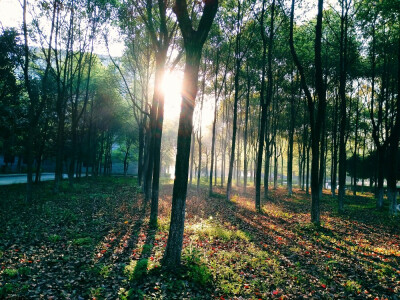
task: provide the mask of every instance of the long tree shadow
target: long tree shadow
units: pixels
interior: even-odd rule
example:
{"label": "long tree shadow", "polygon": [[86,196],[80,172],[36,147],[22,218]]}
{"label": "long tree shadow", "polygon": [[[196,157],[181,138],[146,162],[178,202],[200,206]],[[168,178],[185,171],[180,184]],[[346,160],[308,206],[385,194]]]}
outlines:
{"label": "long tree shadow", "polygon": [[[138,233],[144,224],[145,212],[139,208],[141,199],[133,182],[101,178],[97,180],[89,179],[76,184],[76,189],[65,191],[56,196],[51,191],[51,183],[45,183],[35,191],[36,203],[24,203],[23,197],[18,197],[22,187],[0,188],[0,194],[7,194],[2,202],[1,219],[5,226],[0,232],[0,265],[17,270],[21,268],[20,274],[12,278],[0,274],[0,280],[16,286],[31,286],[35,284],[35,289],[31,288],[23,290],[17,289],[14,293],[22,297],[27,295],[31,298],[48,297],[64,298],[95,297],[97,293],[112,298],[118,297],[114,278],[120,278],[125,265],[129,260],[132,249],[136,248]],[[2,205],[13,200],[13,205]],[[123,281],[119,279],[119,284],[123,285]]]}
{"label": "long tree shadow", "polygon": [[[353,278],[362,278],[362,285],[367,287],[375,285],[379,280],[379,273],[370,271],[372,267],[374,269],[383,262],[376,259],[371,259],[369,255],[355,253],[352,250],[357,244],[348,241],[345,236],[346,232],[337,231],[330,228],[324,228],[310,227],[305,224],[301,225],[296,218],[285,219],[284,216],[274,215],[268,212],[261,214],[254,211],[235,202],[227,202],[222,196],[218,196],[208,199],[210,214],[218,212],[222,220],[228,220],[232,223],[237,225],[244,230],[250,231],[258,247],[270,252],[274,252],[278,249],[286,261],[290,265],[310,266],[310,263],[315,266],[305,268],[301,267],[302,271],[307,273],[309,278],[317,278],[326,282],[330,280],[326,272],[333,263],[336,271],[340,272],[341,276]],[[391,264],[386,263],[387,267],[395,269],[399,262],[396,258]],[[376,289],[384,292],[385,288],[383,286]],[[391,256],[385,256],[383,260],[387,258]],[[297,214],[293,210],[292,213]]]}

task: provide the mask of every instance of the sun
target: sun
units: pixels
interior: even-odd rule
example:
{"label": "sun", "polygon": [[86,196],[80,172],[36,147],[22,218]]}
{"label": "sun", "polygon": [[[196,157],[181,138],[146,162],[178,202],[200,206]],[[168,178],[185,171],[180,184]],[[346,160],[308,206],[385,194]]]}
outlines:
{"label": "sun", "polygon": [[181,101],[181,92],[183,75],[182,72],[174,71],[171,72],[167,71],[164,75],[162,86],[162,89],[165,95],[164,114],[165,119],[173,120],[179,117]]}

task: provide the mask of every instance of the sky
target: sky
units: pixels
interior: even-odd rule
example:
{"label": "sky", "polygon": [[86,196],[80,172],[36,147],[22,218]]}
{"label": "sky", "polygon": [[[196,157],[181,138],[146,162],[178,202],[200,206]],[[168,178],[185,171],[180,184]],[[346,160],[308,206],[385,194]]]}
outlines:
{"label": "sky", "polygon": [[[11,27],[20,28],[22,23],[22,8],[19,0],[0,0],[0,26],[5,27]],[[112,56],[122,56],[124,48],[124,44],[119,37],[116,29],[110,28],[110,51]],[[103,41],[99,41],[95,48],[95,53],[105,55],[109,55]],[[28,12],[27,17],[28,24],[32,19]]]}

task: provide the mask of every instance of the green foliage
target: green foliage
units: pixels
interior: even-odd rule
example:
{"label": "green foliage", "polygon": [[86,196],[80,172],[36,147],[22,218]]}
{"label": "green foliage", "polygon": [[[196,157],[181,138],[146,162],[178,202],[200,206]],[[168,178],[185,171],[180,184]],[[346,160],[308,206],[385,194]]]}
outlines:
{"label": "green foliage", "polygon": [[73,224],[77,222],[78,220],[78,218],[75,213],[68,209],[64,209],[61,216],[61,222],[65,223],[66,224]]}
{"label": "green foliage", "polygon": [[93,239],[89,237],[81,237],[83,238],[78,238],[73,240],[72,242],[74,245],[81,246],[91,246],[93,243]]}
{"label": "green foliage", "polygon": [[144,299],[146,294],[140,289],[134,289],[132,288],[128,290],[124,289],[126,288],[121,288],[118,293],[119,299],[122,300],[140,299]]}
{"label": "green foliage", "polygon": [[93,299],[100,299],[100,296],[101,298],[104,291],[104,288],[102,287],[98,287],[96,288],[91,288],[89,294],[90,298]]}
{"label": "green foliage", "polygon": [[100,270],[99,274],[104,278],[108,278],[110,275],[110,274],[112,267],[111,265],[103,265]]}
{"label": "green foliage", "polygon": [[360,293],[361,291],[361,285],[357,282],[352,280],[348,280],[345,284],[345,288],[347,292],[352,293]]}
{"label": "green foliage", "polygon": [[31,268],[24,266],[26,267],[20,267],[18,270],[18,274],[21,276],[27,276],[31,274]]}
{"label": "green foliage", "polygon": [[5,283],[4,286],[0,287],[0,297],[2,297],[6,298],[6,296],[13,293],[14,291],[18,286],[16,284],[10,283]]}
{"label": "green foliage", "polygon": [[142,252],[141,251],[142,255],[147,255],[151,253],[152,247],[152,246],[148,244],[144,244],[146,245],[143,245]]}
{"label": "green foliage", "polygon": [[[23,101],[17,101],[21,94],[21,84],[17,81],[16,70],[21,62],[22,47],[19,38],[19,33],[14,29],[2,29],[0,31],[0,153],[4,154],[4,162],[8,164],[15,163],[15,155],[21,152],[21,145],[23,144],[21,140],[22,135],[20,122],[19,118],[22,118],[26,108]],[[5,172],[7,173],[11,170],[6,170],[5,165],[0,169],[0,173]],[[1,160],[0,166],[3,164]]]}
{"label": "green foliage", "polygon": [[200,253],[196,250],[189,252],[182,257],[186,267],[188,268],[188,277],[194,282],[204,287],[209,287],[213,281],[213,277],[210,271],[206,265],[201,262]]}
{"label": "green foliage", "polygon": [[55,234],[51,235],[48,237],[48,239],[49,241],[54,243],[58,242],[61,238],[59,235]]}
{"label": "green foliage", "polygon": [[131,281],[137,280],[141,280],[147,273],[148,265],[148,260],[147,258],[143,258],[138,261],[131,261],[129,265],[125,267],[124,274],[129,277],[127,278]]}
{"label": "green foliage", "polygon": [[224,226],[217,222],[210,220],[205,220],[201,222],[193,225],[188,228],[188,230],[192,231],[201,239],[211,238],[212,239],[218,239],[226,242],[234,240],[238,240],[249,241],[250,239],[250,235],[244,231],[238,230],[232,230],[228,229]]}
{"label": "green foliage", "polygon": [[10,269],[8,268],[4,270],[4,274],[7,275],[7,276],[12,278],[17,276],[18,274],[18,270],[16,269]]}

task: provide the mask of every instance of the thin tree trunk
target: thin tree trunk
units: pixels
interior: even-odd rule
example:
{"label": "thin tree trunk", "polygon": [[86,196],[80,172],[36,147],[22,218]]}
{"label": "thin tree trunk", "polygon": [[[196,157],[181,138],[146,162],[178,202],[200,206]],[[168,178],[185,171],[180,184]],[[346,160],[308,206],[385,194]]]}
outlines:
{"label": "thin tree trunk", "polygon": [[[153,227],[157,226],[158,212],[159,190],[159,185],[161,162],[161,150],[162,134],[164,115],[164,94],[161,89],[155,89],[154,97],[156,97],[157,109],[156,125],[154,133],[154,142],[153,164],[152,193],[151,200],[150,225]],[[165,47],[157,54],[155,86],[160,88],[162,80],[167,53],[168,42]]]}
{"label": "thin tree trunk", "polygon": [[[291,84],[292,86],[292,95],[290,105],[290,115],[289,136],[288,146],[287,161],[287,176],[288,196],[292,196],[293,191],[292,190],[292,178],[293,172],[292,168],[293,164],[293,147],[294,139],[295,117],[295,106],[294,87],[293,70],[292,72]],[[283,176],[283,171],[282,173],[282,178]],[[283,168],[283,163],[282,166]]]}
{"label": "thin tree trunk", "polygon": [[[265,135],[265,130],[267,119],[267,110],[272,98],[273,79],[272,72],[272,52],[273,48],[274,24],[275,0],[272,1],[268,45],[268,59],[267,56],[267,39],[264,26],[265,7],[266,1],[263,0],[262,6],[261,23],[261,36],[263,44],[262,65],[262,73],[261,84],[260,99],[261,113],[260,130],[258,148],[256,170],[255,188],[256,192],[255,207],[257,211],[261,211],[261,174],[263,150]],[[266,99],[264,99],[265,79],[266,73],[267,71],[268,84],[266,94]],[[267,58],[268,71],[265,70],[266,57]],[[268,174],[264,174],[264,176],[268,176]],[[270,159],[266,157],[265,160]],[[266,197],[266,192],[264,196]]]}
{"label": "thin tree trunk", "polygon": [[248,132],[248,126],[249,106],[250,99],[251,85],[251,80],[249,70],[249,66],[247,63],[247,88],[245,118],[244,141],[244,181],[243,192],[246,193],[247,186],[248,168],[248,156],[247,152]]}
{"label": "thin tree trunk", "polygon": [[324,123],[326,108],[326,92],[323,78],[321,53],[322,33],[323,0],[318,0],[318,11],[316,24],[315,43],[314,47],[315,53],[314,64],[315,62],[315,88],[318,98],[317,112],[315,108],[315,103],[306,82],[304,69],[300,62],[294,47],[293,35],[294,11],[294,0],[292,0],[290,20],[290,37],[289,42],[292,56],[299,71],[301,80],[301,84],[306,96],[308,105],[311,130],[311,148],[312,152],[311,173],[311,190],[312,194],[311,215],[311,221],[316,225],[320,225],[320,188],[321,184],[320,167],[323,166],[323,162],[320,163],[320,151],[324,151],[322,146],[320,150],[320,143],[324,144],[324,130],[321,130]]}
{"label": "thin tree trunk", "polygon": [[241,2],[242,1],[238,0],[237,26],[236,44],[235,51],[235,76],[234,81],[235,81],[234,85],[235,91],[234,100],[233,115],[232,136],[231,151],[229,165],[227,185],[227,200],[229,201],[231,198],[233,168],[235,157],[236,140],[237,126],[237,116],[239,96],[239,89],[240,67],[241,63],[240,50],[241,44],[240,46],[241,34]]}
{"label": "thin tree trunk", "polygon": [[347,0],[343,0],[341,4],[342,6],[341,24],[340,47],[340,83],[339,87],[340,105],[340,112],[341,118],[340,122],[339,145],[339,181],[338,204],[338,208],[339,212],[343,212],[344,207],[344,203],[346,180],[346,137],[345,139],[346,131],[347,118],[346,105],[346,79],[347,75],[346,71],[347,63]]}
{"label": "thin tree trunk", "polygon": [[200,107],[200,108],[199,129],[197,138],[199,151],[198,158],[198,164],[197,185],[197,190],[199,190],[200,186],[201,173],[202,161],[202,122],[203,104],[204,100],[205,84],[205,80],[206,72],[207,71],[203,70],[202,90],[201,92],[202,92]]}
{"label": "thin tree trunk", "polygon": [[190,157],[190,176],[189,183],[190,181],[190,186],[192,185],[193,175],[194,156],[195,148],[195,132],[193,132],[192,135],[191,140]]}

